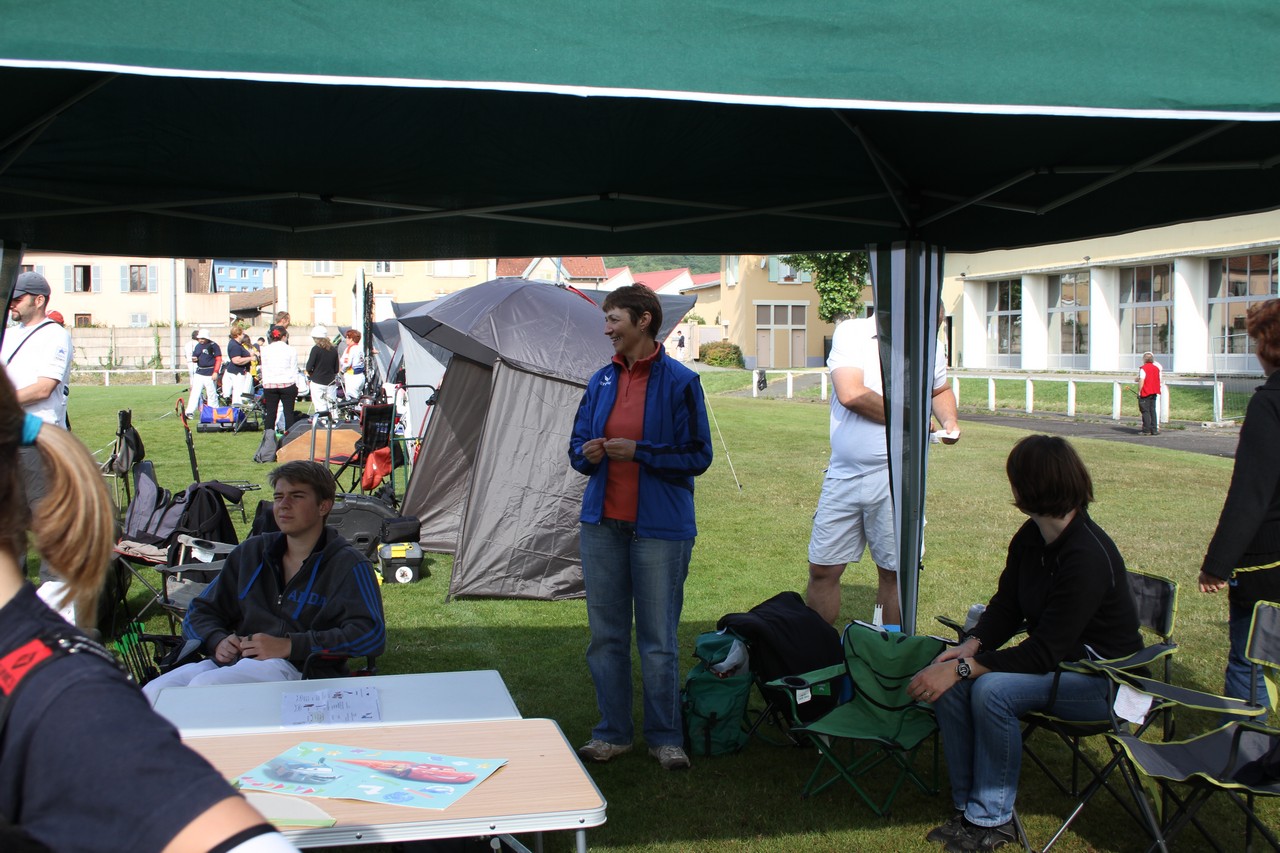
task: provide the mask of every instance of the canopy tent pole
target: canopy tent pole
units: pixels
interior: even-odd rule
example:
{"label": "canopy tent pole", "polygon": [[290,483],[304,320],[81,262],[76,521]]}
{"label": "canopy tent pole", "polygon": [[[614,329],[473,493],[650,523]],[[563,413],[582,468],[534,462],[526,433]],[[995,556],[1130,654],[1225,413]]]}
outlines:
{"label": "canopy tent pole", "polygon": [[[20,271],[25,249],[25,245],[21,243],[8,242],[0,238],[0,296],[7,307],[9,303]],[[0,343],[3,340],[7,323],[0,323]]]}
{"label": "canopy tent pole", "polygon": [[940,304],[943,249],[923,242],[911,241],[869,246],[884,394],[890,480],[899,559],[899,596],[904,634],[916,631],[919,579],[921,565],[931,402]]}

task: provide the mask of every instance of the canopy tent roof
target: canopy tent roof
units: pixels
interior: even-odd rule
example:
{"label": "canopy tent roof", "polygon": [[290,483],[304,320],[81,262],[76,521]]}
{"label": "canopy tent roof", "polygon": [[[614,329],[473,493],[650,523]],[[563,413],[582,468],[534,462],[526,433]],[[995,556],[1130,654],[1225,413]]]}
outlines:
{"label": "canopy tent roof", "polygon": [[116,0],[53,0],[39,4],[8,4],[0,37],[0,75],[7,102],[0,114],[0,239],[50,250],[179,256],[424,258],[839,249],[912,237],[957,251],[1035,244],[1275,207],[1280,197],[1280,75],[1273,43],[1280,26],[1280,7],[1266,0],[1170,5],[1156,0],[975,5],[951,0],[698,4],[644,0],[613,8],[550,0],[524,4],[489,2],[228,2],[198,5]]}

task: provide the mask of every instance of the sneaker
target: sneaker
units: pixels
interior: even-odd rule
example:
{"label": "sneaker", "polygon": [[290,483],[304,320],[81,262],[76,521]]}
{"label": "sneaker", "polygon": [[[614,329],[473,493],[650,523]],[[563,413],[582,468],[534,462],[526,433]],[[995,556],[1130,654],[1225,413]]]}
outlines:
{"label": "sneaker", "polygon": [[973,853],[973,851],[990,851],[1017,841],[1013,821],[993,827],[978,826],[964,819],[960,830],[944,847],[945,853]]}
{"label": "sneaker", "polygon": [[602,763],[607,762],[614,758],[631,750],[632,744],[614,744],[598,739],[591,739],[577,749],[577,753],[581,758]]}
{"label": "sneaker", "polygon": [[684,750],[680,746],[668,745],[669,746],[651,747],[649,753],[658,760],[663,769],[670,770],[688,769],[691,764],[690,760]]}
{"label": "sneaker", "polygon": [[962,831],[964,811],[956,810],[945,823],[932,829],[926,836],[927,841],[946,845]]}

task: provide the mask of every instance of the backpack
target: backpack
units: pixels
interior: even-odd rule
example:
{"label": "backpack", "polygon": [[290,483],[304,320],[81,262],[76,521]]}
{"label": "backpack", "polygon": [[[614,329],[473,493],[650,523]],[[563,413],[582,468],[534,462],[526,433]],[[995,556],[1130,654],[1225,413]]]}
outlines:
{"label": "backpack", "polygon": [[253,457],[253,461],[259,463],[274,463],[279,449],[279,442],[273,425],[264,425],[264,433],[259,446]]}
{"label": "backpack", "polygon": [[[732,631],[700,633],[696,641],[694,655],[699,661],[688,673],[681,698],[684,715],[685,740],[691,754],[703,756],[711,756],[737,753],[745,744],[749,736],[743,725],[753,679],[745,654],[745,645]],[[726,675],[717,672],[712,668],[732,662],[730,655],[742,655],[742,662],[730,668]]]}
{"label": "backpack", "polygon": [[177,537],[182,533],[193,538],[234,545],[239,543],[237,532],[225,504],[227,500],[239,504],[244,493],[239,488],[214,481],[193,484],[176,497],[174,503],[182,509],[171,535],[172,541],[169,545],[167,564],[176,565],[181,547]]}

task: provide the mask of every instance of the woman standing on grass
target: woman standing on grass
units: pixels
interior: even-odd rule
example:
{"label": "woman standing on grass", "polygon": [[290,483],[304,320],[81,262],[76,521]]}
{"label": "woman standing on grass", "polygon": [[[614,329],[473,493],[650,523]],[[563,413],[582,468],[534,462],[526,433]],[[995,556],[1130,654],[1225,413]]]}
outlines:
{"label": "woman standing on grass", "polygon": [[[1022,757],[1021,717],[1031,710],[1051,710],[1055,717],[1068,720],[1106,720],[1109,714],[1109,682],[1104,677],[1057,671],[1061,662],[1089,657],[1116,658],[1138,652],[1143,645],[1124,561],[1111,539],[1087,514],[1093,495],[1090,475],[1074,449],[1061,437],[1034,434],[1017,442],[1005,463],[1015,506],[1029,517],[1011,540],[997,590],[979,621],[960,644],[948,650],[915,676],[908,689],[912,698],[934,704],[946,754],[955,813],[947,822],[927,833],[928,840],[944,844],[947,852],[992,850],[1017,841],[1012,819]],[[1027,637],[1018,645],[1002,649],[1026,621]]]}
{"label": "woman standing on grass", "polygon": [[[10,853],[41,850],[194,853],[213,850],[258,853],[293,851],[205,760],[183,745],[172,725],[154,713],[138,689],[119,668],[110,654],[42,603],[23,575],[29,526],[35,533],[38,552],[59,570],[79,614],[94,614],[114,542],[113,506],[97,465],[74,436],[23,412],[10,381],[0,371],[0,849]],[[22,494],[17,456],[21,446],[35,446],[42,460],[51,496],[30,510]]]}
{"label": "woman standing on grass", "polygon": [[295,407],[298,391],[297,384],[299,375],[297,355],[288,342],[288,332],[279,326],[273,326],[269,333],[270,342],[261,350],[261,369],[263,389],[263,405],[265,417],[264,430],[277,427],[277,412],[283,407],[283,431],[287,432],[294,422],[296,416]]}
{"label": "woman standing on grass", "polygon": [[337,396],[335,384],[338,368],[338,353],[329,337],[329,332],[326,327],[317,325],[311,331],[311,336],[314,342],[307,361],[305,369],[310,383],[310,394],[316,416],[329,414],[331,401]]}
{"label": "woman standing on grass", "polygon": [[1238,441],[1232,477],[1220,518],[1198,576],[1200,591],[1213,594],[1229,586],[1229,648],[1224,691],[1225,695],[1250,701],[1266,701],[1267,694],[1261,673],[1255,682],[1251,678],[1251,666],[1245,655],[1254,603],[1260,600],[1280,601],[1280,300],[1271,299],[1248,310],[1246,328],[1267,381],[1250,398]]}
{"label": "woman standing on grass", "polygon": [[346,345],[342,351],[339,362],[339,369],[342,376],[344,396],[350,401],[359,398],[363,388],[365,367],[363,350],[360,344],[362,336],[359,330],[349,329],[345,334]]}
{"label": "woman standing on grass", "polygon": [[612,291],[604,302],[605,330],[615,349],[614,359],[591,378],[577,412],[569,452],[572,468],[590,477],[582,501],[580,544],[591,638],[586,655],[601,716],[589,741],[577,750],[581,757],[603,763],[633,748],[631,641],[633,611],[643,687],[643,733],[650,752],[666,770],[683,769],[691,764],[683,748],[677,632],[683,601],[683,590],[696,533],[693,478],[710,467],[712,450],[704,399],[698,375],[665,354],[656,339],[663,313],[656,294],[637,284]]}

